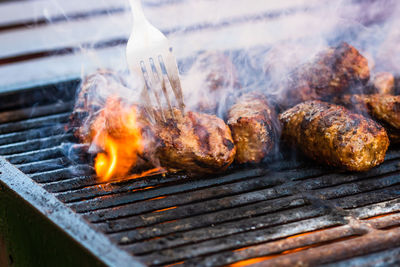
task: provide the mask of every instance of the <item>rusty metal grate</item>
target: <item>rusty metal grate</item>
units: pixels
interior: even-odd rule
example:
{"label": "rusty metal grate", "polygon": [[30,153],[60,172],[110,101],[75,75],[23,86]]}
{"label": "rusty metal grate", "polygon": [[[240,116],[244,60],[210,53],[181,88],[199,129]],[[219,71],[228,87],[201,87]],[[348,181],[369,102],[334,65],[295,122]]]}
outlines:
{"label": "rusty metal grate", "polygon": [[47,103],[31,108],[16,108],[0,113],[0,154],[42,187],[86,220],[93,229],[103,233],[123,250],[133,254],[146,265],[182,264],[189,266],[215,266],[229,264],[293,265],[299,262],[311,264],[337,263],[343,260],[342,264],[358,264],[373,256],[375,262],[398,262],[400,238],[400,150],[394,147],[388,152],[386,161],[380,166],[366,173],[343,173],[317,166],[311,162],[285,157],[263,165],[233,167],[222,175],[191,179],[183,175],[154,176],[112,183],[98,183],[93,174],[93,170],[86,157],[79,153],[81,146],[76,144],[72,134],[63,131],[72,107],[72,102]]}

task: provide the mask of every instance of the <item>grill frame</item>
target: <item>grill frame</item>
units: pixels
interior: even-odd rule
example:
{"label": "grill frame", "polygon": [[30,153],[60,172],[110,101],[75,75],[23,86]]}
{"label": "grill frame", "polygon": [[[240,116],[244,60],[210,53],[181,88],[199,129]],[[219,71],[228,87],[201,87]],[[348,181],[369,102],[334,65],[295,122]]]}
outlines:
{"label": "grill frame", "polygon": [[[94,230],[79,216],[60,201],[0,156],[0,208],[3,220],[0,220],[0,232],[5,238],[9,252],[15,263],[22,266],[60,266],[60,259],[65,266],[144,266],[139,261],[110,242],[106,236]],[[33,234],[26,233],[28,228]]]}

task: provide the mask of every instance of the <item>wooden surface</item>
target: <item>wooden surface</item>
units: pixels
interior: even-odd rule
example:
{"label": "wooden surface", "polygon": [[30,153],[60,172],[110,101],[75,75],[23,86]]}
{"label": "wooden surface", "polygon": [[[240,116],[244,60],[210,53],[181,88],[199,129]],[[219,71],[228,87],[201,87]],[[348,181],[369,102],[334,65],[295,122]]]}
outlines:
{"label": "wooden surface", "polygon": [[[131,25],[131,16],[128,0],[70,0],[66,1],[56,0],[37,0],[0,3],[0,94],[18,89],[80,77],[99,68],[113,68],[121,70],[126,68],[125,55],[125,43],[130,33]],[[306,1],[294,0],[276,1],[254,0],[143,0],[145,12],[150,21],[167,35],[171,42],[178,60],[187,57],[200,50],[217,49],[234,49],[251,47],[259,45],[270,45],[277,42],[299,38],[312,38],[331,31],[333,25],[329,23],[321,24],[326,15],[328,0],[310,0]]]}

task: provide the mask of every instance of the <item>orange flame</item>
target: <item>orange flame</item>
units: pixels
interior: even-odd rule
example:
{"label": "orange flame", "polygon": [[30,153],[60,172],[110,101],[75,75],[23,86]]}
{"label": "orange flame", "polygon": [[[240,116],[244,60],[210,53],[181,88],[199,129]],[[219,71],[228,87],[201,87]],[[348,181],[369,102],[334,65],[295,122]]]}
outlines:
{"label": "orange flame", "polygon": [[125,106],[116,98],[112,97],[107,100],[105,108],[100,113],[93,125],[94,134],[93,142],[105,152],[98,153],[95,159],[95,168],[97,176],[103,181],[107,181],[113,178],[127,175],[132,168],[136,165],[138,157],[143,151],[143,142],[141,134],[141,128],[137,121],[137,109],[133,106]]}

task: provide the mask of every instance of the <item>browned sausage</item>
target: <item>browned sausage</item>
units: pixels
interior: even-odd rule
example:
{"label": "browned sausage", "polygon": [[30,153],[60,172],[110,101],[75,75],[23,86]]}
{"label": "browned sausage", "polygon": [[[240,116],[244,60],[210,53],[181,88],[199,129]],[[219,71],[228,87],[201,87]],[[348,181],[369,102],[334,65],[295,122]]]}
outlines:
{"label": "browned sausage", "polygon": [[315,160],[334,166],[353,171],[365,171],[383,162],[386,151],[389,145],[389,140],[385,129],[373,120],[366,118],[360,114],[353,113],[341,106],[331,104],[315,100],[316,101],[309,101],[299,104],[284,112],[280,116],[280,120],[282,124],[282,138],[289,143],[293,144],[299,148],[304,154]]}

